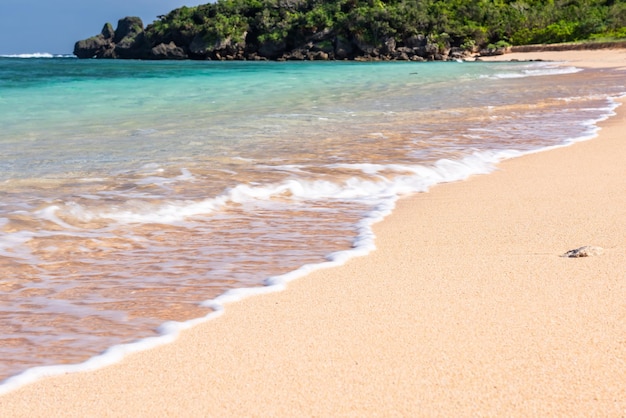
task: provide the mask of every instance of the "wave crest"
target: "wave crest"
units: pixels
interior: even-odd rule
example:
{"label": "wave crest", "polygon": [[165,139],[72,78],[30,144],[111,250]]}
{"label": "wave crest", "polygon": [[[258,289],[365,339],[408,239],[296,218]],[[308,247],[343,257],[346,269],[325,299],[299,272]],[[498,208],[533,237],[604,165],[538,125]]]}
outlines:
{"label": "wave crest", "polygon": [[29,59],[36,58],[34,59],[49,58],[75,58],[74,54],[54,54],[43,52],[37,52],[35,53],[13,54],[0,54],[0,58],[14,58]]}

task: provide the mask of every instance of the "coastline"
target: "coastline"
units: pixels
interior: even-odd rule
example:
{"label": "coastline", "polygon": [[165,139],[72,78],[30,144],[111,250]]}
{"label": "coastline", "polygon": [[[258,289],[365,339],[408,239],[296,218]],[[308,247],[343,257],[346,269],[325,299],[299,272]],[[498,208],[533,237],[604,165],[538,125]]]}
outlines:
{"label": "coastline", "polygon": [[[435,187],[431,191],[400,200],[393,214],[375,226],[377,250],[366,257],[356,258],[339,267],[317,271],[288,285],[287,291],[248,299],[227,306],[226,314],[184,332],[175,343],[131,355],[118,364],[94,372],[71,374],[42,380],[0,397],[0,409],[10,416],[43,416],[59,410],[65,415],[197,415],[201,416],[308,415],[589,415],[620,416],[626,412],[626,322],[626,275],[626,240],[624,159],[626,146],[621,134],[626,123],[626,109],[621,105],[616,116],[601,124],[600,138],[503,162],[495,173]],[[495,59],[537,59],[563,61],[587,67],[626,67],[625,53],[610,55],[605,51],[571,51],[500,56]],[[560,258],[560,253],[586,244],[606,248],[601,256],[579,259]]]}

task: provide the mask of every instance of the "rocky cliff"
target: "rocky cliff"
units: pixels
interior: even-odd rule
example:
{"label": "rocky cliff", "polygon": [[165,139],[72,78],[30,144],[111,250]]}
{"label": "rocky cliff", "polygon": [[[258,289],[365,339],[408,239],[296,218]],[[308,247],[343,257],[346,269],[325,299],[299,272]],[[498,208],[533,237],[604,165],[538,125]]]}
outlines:
{"label": "rocky cliff", "polygon": [[76,43],[75,54],[82,58],[183,59],[214,60],[438,60],[463,58],[465,54],[484,50],[490,53],[502,53],[512,45],[575,42],[590,39],[626,39],[626,15],[623,2],[588,0],[549,2],[538,0],[526,0],[521,7],[519,1],[426,0],[216,0],[199,6],[176,8],[145,27],[139,18],[129,17],[120,20],[116,29],[107,23],[100,34]]}
{"label": "rocky cliff", "polygon": [[169,45],[160,44],[152,48],[152,42],[146,34],[143,23],[139,17],[127,17],[119,20],[115,31],[110,23],[105,24],[100,34],[90,38],[76,42],[73,53],[79,58],[111,58],[134,59],[183,59],[188,57],[182,49],[173,44]]}
{"label": "rocky cliff", "polygon": [[[76,42],[73,53],[79,58],[109,58],[157,60],[162,59],[231,60],[408,60],[415,61],[457,59],[468,55],[470,51],[459,48],[451,48],[448,42],[434,42],[424,35],[415,35],[399,40],[392,37],[387,37],[378,43],[368,42],[361,37],[339,35],[328,29],[313,33],[296,45],[290,45],[283,39],[259,41],[259,37],[246,33],[239,41],[229,37],[221,39],[208,39],[200,33],[169,33],[163,37],[150,31],[150,26],[145,30],[140,17],[126,17],[120,20],[115,31],[110,23],[105,24],[100,34],[87,39]],[[251,43],[248,38],[255,38]]]}

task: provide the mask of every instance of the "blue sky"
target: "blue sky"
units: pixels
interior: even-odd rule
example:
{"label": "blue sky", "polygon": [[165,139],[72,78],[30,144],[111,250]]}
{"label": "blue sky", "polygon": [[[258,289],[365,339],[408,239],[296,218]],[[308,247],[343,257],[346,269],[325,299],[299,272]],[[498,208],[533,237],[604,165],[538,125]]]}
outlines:
{"label": "blue sky", "polygon": [[43,52],[58,54],[72,53],[75,41],[99,34],[105,22],[110,22],[116,27],[118,19],[127,16],[140,16],[146,25],[155,20],[157,15],[165,14],[174,9],[184,5],[191,6],[208,3],[210,0],[0,0],[0,54],[13,54]]}

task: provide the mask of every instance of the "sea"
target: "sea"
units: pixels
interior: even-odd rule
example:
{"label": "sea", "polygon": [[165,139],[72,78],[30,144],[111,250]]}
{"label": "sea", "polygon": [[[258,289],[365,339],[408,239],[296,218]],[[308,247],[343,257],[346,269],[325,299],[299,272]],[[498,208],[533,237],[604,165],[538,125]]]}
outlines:
{"label": "sea", "polygon": [[183,329],[221,314],[225,303],[253,294],[284,289],[286,283],[316,269],[337,265],[376,248],[372,225],[389,214],[400,197],[427,191],[434,185],[496,170],[502,160],[591,139],[598,133],[597,123],[612,115],[618,98],[626,93],[626,77],[616,71],[582,69],[556,62],[236,62],[81,60],[68,56],[38,55],[0,56],[0,393],[47,375],[94,368],[119,360],[126,353],[169,342]]}

